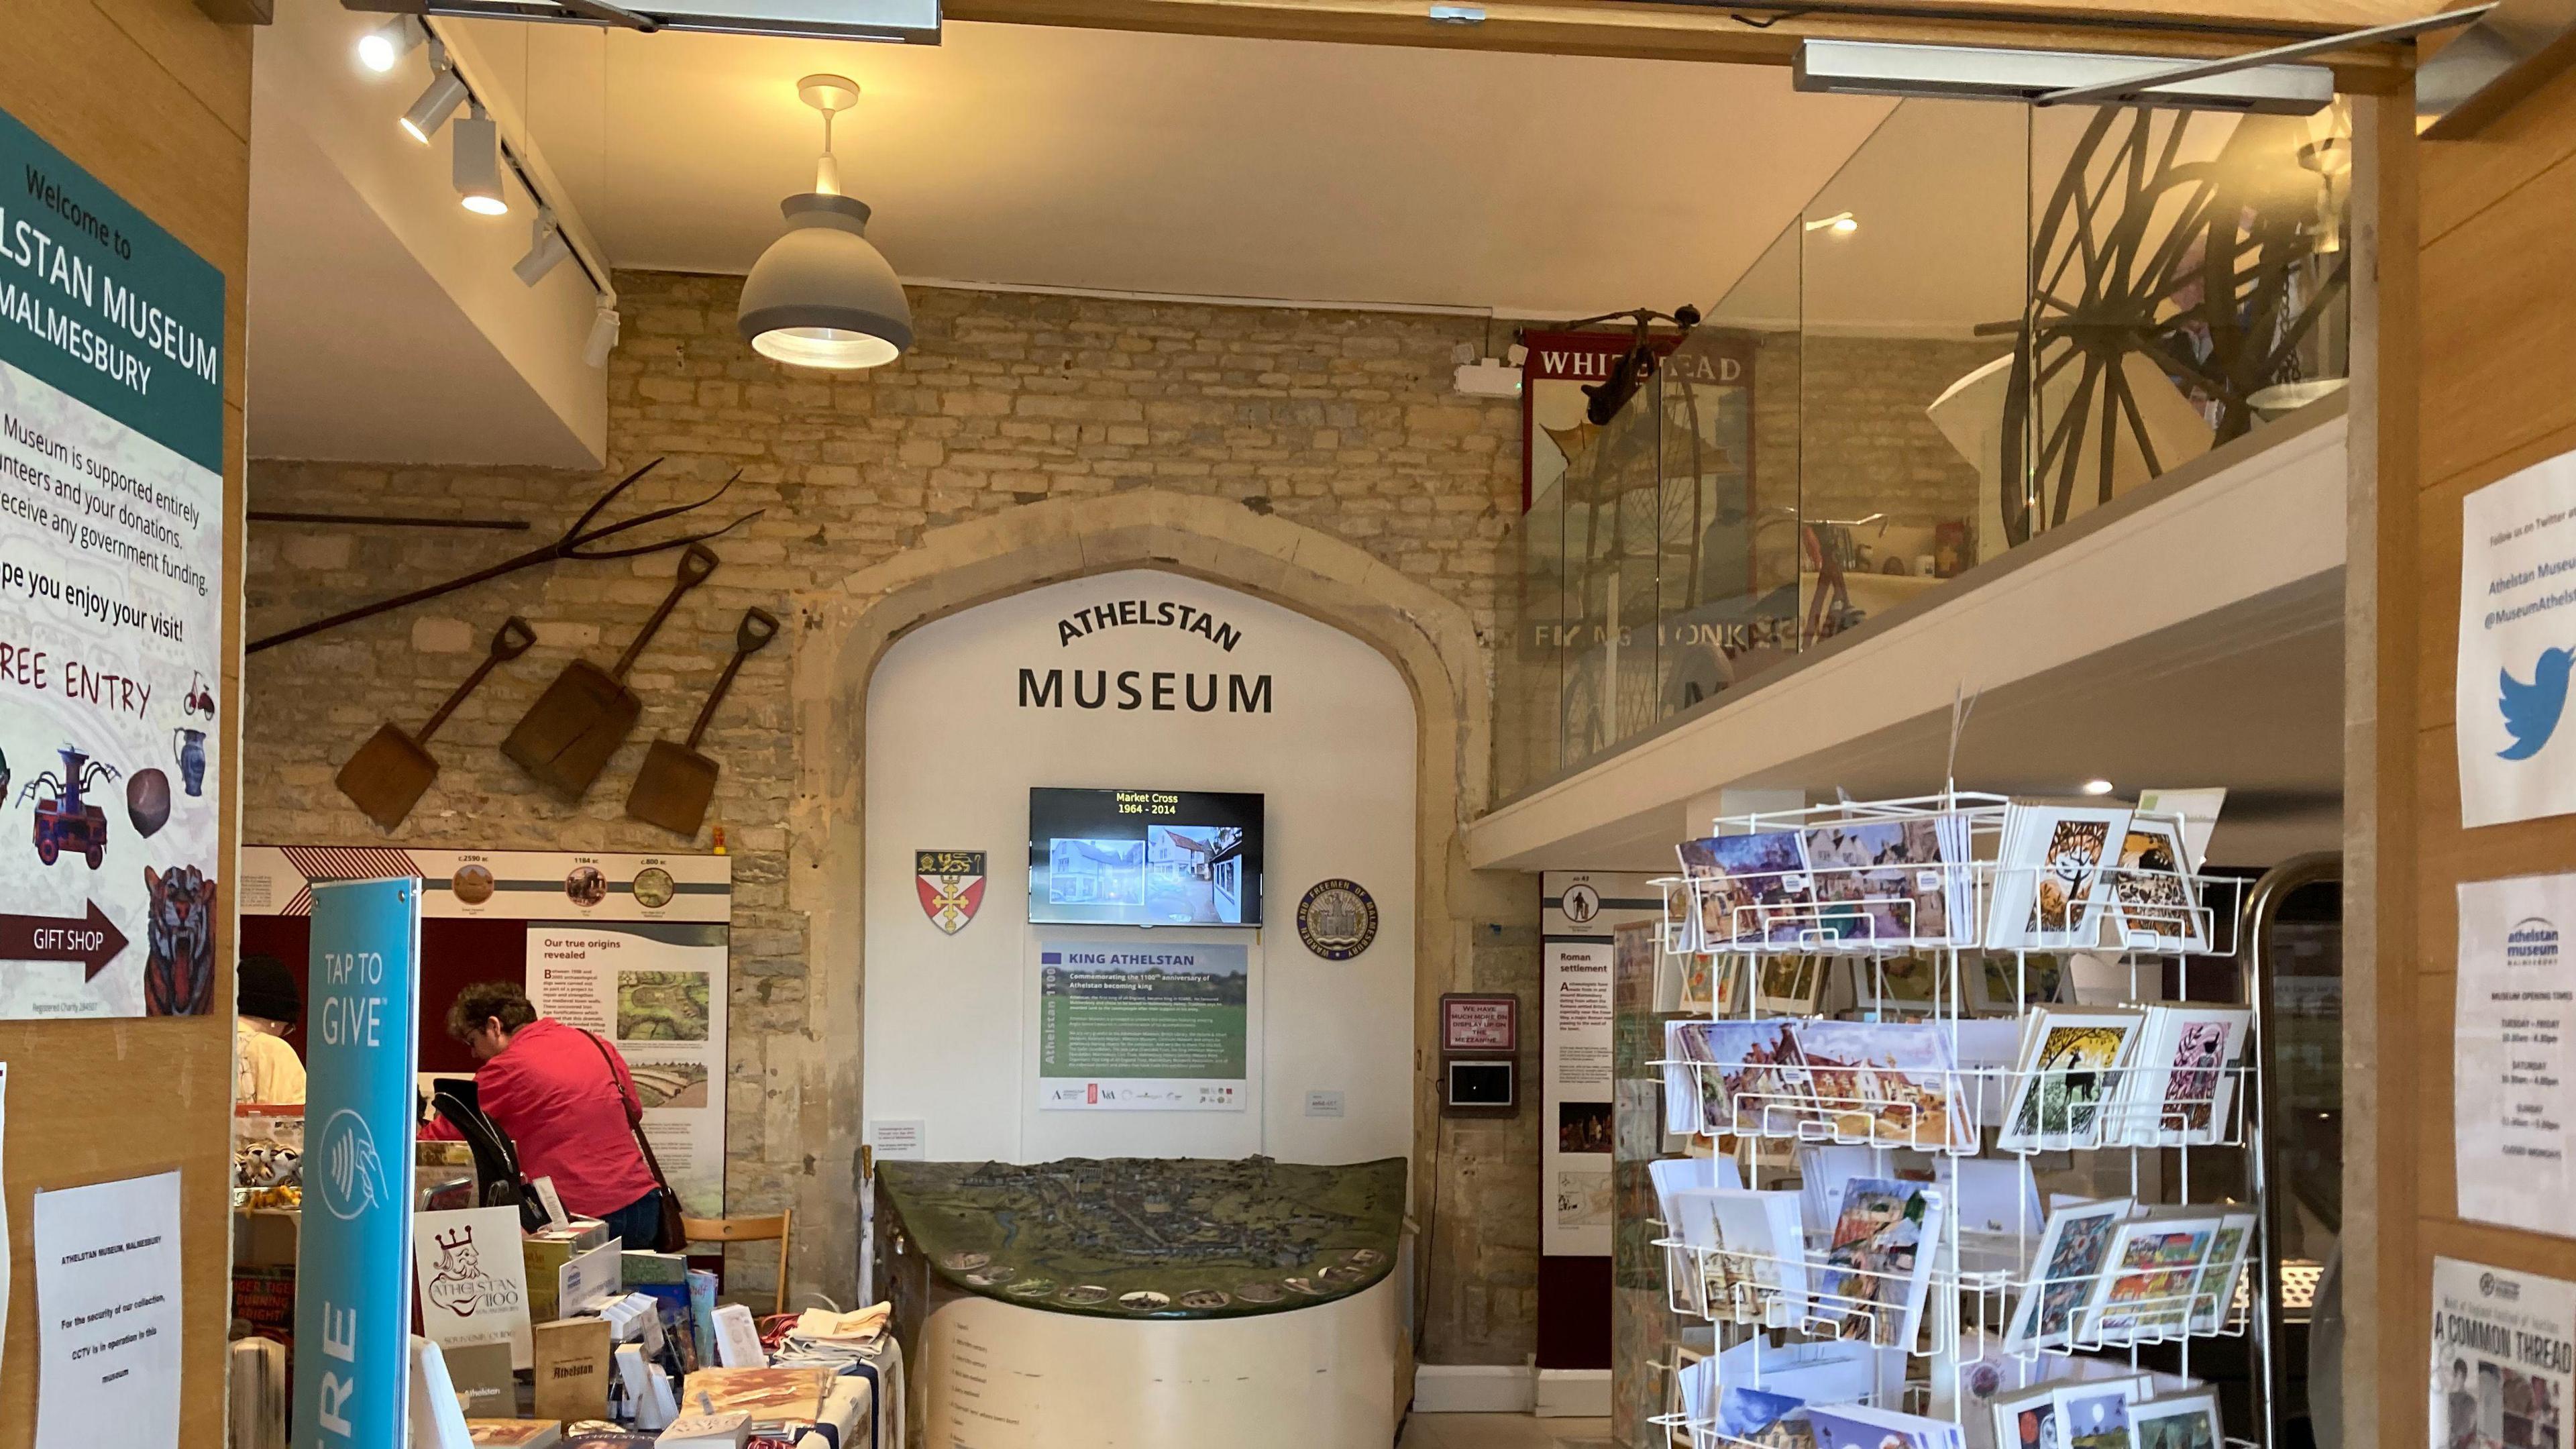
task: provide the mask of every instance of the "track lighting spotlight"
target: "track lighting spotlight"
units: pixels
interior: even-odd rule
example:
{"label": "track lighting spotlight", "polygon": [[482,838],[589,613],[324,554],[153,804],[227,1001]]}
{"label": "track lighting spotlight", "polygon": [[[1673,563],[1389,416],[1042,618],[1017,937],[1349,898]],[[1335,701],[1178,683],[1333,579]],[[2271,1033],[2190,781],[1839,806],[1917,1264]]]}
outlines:
{"label": "track lighting spotlight", "polygon": [[549,273],[571,255],[570,247],[551,208],[541,206],[532,227],[532,240],[528,251],[512,269],[524,286],[533,288]]}
{"label": "track lighting spotlight", "polygon": [[456,120],[453,135],[453,180],[464,208],[482,215],[498,216],[508,212],[508,204],[502,194],[502,169],[498,126],[477,101],[466,117]]}
{"label": "track lighting spotlight", "polygon": [[449,62],[443,44],[433,41],[431,45],[433,74],[429,85],[401,119],[400,126],[413,140],[425,145],[469,97],[468,88]]}
{"label": "track lighting spotlight", "polygon": [[356,45],[357,60],[368,70],[378,74],[389,73],[400,60],[427,38],[425,28],[418,16],[403,15],[362,37]]}
{"label": "track lighting spotlight", "polygon": [[619,339],[621,319],[615,307],[603,299],[596,309],[594,323],[586,343],[583,356],[586,365],[600,369],[605,366]]}

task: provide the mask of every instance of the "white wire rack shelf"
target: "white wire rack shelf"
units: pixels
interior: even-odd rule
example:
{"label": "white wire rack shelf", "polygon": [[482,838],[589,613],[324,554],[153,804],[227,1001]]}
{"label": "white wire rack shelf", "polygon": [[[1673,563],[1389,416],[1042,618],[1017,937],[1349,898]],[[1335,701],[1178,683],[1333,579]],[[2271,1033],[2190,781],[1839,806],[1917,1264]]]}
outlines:
{"label": "white wire rack shelf", "polygon": [[[1793,812],[1720,818],[1718,836],[1760,836],[1775,848],[1751,859],[1662,878],[1664,946],[1676,952],[1883,954],[1948,950],[2126,951],[2170,955],[2232,955],[2245,882],[2184,869],[2182,861],[2128,863],[2117,842],[2099,841],[2096,856],[2064,853],[2049,863],[1998,861],[2009,803],[2004,797],[1959,794],[1902,801],[1840,804]],[[2178,818],[2150,815],[2140,818],[2179,837]]]}
{"label": "white wire rack shelf", "polygon": [[[1811,1449],[1813,1439],[1776,1429],[1754,1437],[1745,1437],[1721,1431],[1715,1418],[1693,1418],[1677,1408],[1649,1420],[1692,1449]],[[2221,1441],[2226,1449],[2263,1449],[2256,1441],[2230,1436]]]}
{"label": "white wire rack shelf", "polygon": [[[1969,1269],[1933,1244],[1924,1245],[1925,1270],[1873,1268],[1810,1245],[1793,1257],[1694,1244],[1667,1235],[1654,1241],[1666,1254],[1669,1305],[1673,1312],[1709,1321],[1794,1330],[1814,1337],[1860,1341],[1926,1358],[1957,1352],[1965,1334],[2001,1343],[2005,1355],[2031,1363],[2051,1353],[2092,1352],[2242,1335],[2250,1323],[2251,1302],[2244,1289],[2244,1239],[2225,1251],[2212,1234],[2184,1249],[2132,1265],[2110,1265],[2082,1275],[2033,1276],[2026,1256],[2017,1268]],[[1932,1310],[1956,1299],[1958,1313]]]}
{"label": "white wire rack shelf", "polygon": [[[2027,859],[2035,832],[2013,821],[2015,862],[2000,861],[2014,803],[1999,795],[1944,794],[1724,818],[1663,887],[1662,947],[1699,981],[1712,1052],[1676,1036],[1661,1060],[1669,1132],[1731,1142],[1749,1188],[1772,1170],[1806,1168],[1808,1145],[1918,1152],[1941,1164],[2040,1158],[2092,1186],[2077,1199],[2106,1200],[2125,1161],[2128,1195],[2110,1252],[2090,1271],[2058,1272],[2034,1262],[2050,1233],[2036,1191],[2007,1231],[1967,1230],[1948,1213],[1897,1261],[1833,1244],[1812,1212],[1794,1250],[1692,1242],[1655,1223],[1671,1313],[1715,1326],[1719,1343],[1865,1345],[1911,1367],[1855,1401],[1966,1424],[1963,1362],[2011,1364],[2024,1385],[2098,1374],[2149,1351],[2188,1381],[2198,1344],[2251,1339],[2267,1359],[2260,1205],[2206,1199],[2260,1188],[2260,1173],[2207,1166],[2212,1154],[2255,1164],[2263,1146],[2253,981],[2236,958],[2246,882],[2187,869],[2179,817],[2119,813],[2115,802],[2037,806],[2073,820],[2092,807],[2107,817],[2086,855]],[[2037,1011],[2056,1027],[2098,1011],[2144,1022],[2114,1059],[2036,1060]],[[1746,1439],[1684,1412],[1678,1364],[1659,1426],[1688,1449],[1785,1449],[1805,1441],[1777,1429]],[[2231,1020],[2221,1048],[2176,1054],[2181,1024],[2206,1011]],[[2125,970],[2124,1006],[2104,1003],[2103,972]],[[1725,1386],[1761,1389],[1766,1374],[1728,1368]],[[2073,987],[2077,954],[2089,953],[2090,984]],[[1811,1030],[1827,1050],[1781,1047]],[[2228,1449],[2264,1449],[2258,1440],[2226,1437]],[[1730,848],[1726,836],[1771,837]]]}
{"label": "white wire rack shelf", "polygon": [[1671,1119],[1669,1129],[1700,1135],[1899,1148],[1966,1156],[1980,1155],[1982,1129],[1997,1129],[1994,1151],[2012,1155],[2123,1148],[2245,1148],[2251,1064],[2241,1059],[2225,1065],[2025,1068],[1784,1065],[1776,1062],[1664,1058],[1652,1063],[1664,1071],[1669,1095],[1677,1082],[1690,1084],[1684,1107],[1696,1109],[1689,1121]]}

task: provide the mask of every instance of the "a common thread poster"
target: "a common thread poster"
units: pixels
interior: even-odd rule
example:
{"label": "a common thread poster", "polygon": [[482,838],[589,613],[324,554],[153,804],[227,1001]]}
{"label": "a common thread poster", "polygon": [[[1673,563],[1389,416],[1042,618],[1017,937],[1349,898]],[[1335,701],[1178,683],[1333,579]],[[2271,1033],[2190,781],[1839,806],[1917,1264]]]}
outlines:
{"label": "a common thread poster", "polygon": [[4,112],[0,119],[0,453],[0,963],[0,1018],[196,1015],[216,1008],[214,950],[222,768],[217,710],[223,629],[224,280],[220,272]]}
{"label": "a common thread poster", "polygon": [[537,1012],[609,1039],[627,1062],[642,1103],[644,1132],[670,1185],[693,1216],[720,1216],[723,1190],[727,1040],[728,927],[704,923],[534,923],[527,931],[526,989]]}
{"label": "a common thread poster", "polygon": [[2543,1449],[2564,1444],[2572,1356],[2576,1358],[2576,1285],[2531,1273],[2436,1256],[2433,1266],[2428,1443],[2436,1449]]}
{"label": "a common thread poster", "polygon": [[2459,883],[2457,890],[2459,924],[2454,1034],[2454,1146],[2459,1212],[2462,1217],[2566,1236],[2572,1234],[2566,1206],[2576,1189],[2568,1148],[2570,1125],[2576,1123],[2576,1065],[2569,1056],[2569,1033],[2576,1000],[2559,923],[2576,920],[2576,874]]}
{"label": "a common thread poster", "polygon": [[1045,939],[1038,942],[1040,1107],[1052,1110],[1242,1111],[1247,1109],[1250,973],[1248,948],[1242,944],[1178,941],[1141,944]]}

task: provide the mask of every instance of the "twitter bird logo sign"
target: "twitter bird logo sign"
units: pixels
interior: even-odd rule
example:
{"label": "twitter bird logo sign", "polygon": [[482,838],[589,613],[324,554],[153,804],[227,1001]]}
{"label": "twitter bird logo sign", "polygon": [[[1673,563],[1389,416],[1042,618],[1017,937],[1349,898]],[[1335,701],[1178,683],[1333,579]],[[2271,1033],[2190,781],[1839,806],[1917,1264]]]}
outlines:
{"label": "twitter bird logo sign", "polygon": [[2460,572],[2452,718],[2462,826],[2472,828],[2576,814],[2576,737],[2576,727],[2562,728],[2576,676],[2576,450],[2543,461],[2469,493],[2461,503]]}
{"label": "twitter bird logo sign", "polygon": [[2512,744],[2497,752],[2499,758],[2518,761],[2531,758],[2549,743],[2562,716],[2569,689],[2571,667],[2576,667],[2576,653],[2564,648],[2545,648],[2532,668],[2530,681],[2517,681],[2509,670],[2500,670],[2497,703]]}

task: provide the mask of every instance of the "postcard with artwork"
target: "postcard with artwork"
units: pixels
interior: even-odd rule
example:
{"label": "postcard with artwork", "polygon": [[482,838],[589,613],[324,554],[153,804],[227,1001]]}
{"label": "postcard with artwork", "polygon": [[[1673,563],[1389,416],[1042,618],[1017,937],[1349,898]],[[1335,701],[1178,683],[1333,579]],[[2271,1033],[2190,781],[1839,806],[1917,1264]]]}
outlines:
{"label": "postcard with artwork", "polygon": [[1957,1442],[1957,1426],[1948,1421],[1856,1404],[1812,1405],[1807,1410],[1818,1449],[1952,1449]]}
{"label": "postcard with artwork", "polygon": [[1932,1246],[1938,1242],[1944,1218],[1941,1193],[1930,1184],[1886,1179],[1862,1179],[1848,1184],[1826,1253],[1817,1312],[1841,1317],[1838,1337],[1865,1340],[1880,1347],[1909,1348],[1915,1343],[1931,1268]]}
{"label": "postcard with artwork", "polygon": [[1712,1014],[1715,1002],[1714,975],[1721,957],[1703,953],[1692,952],[1678,954],[1668,953],[1678,969],[1675,1009],[1683,1013]]}
{"label": "postcard with artwork", "polygon": [[1691,1060],[1709,1065],[1692,1067],[1699,1124],[1694,1130],[1707,1134],[1792,1134],[1812,1115],[1811,1090],[1792,1023],[1784,1018],[1753,1020],[1689,1021],[1679,1035]]}
{"label": "postcard with artwork", "polygon": [[1797,1146],[1796,1161],[1805,1207],[1805,1222],[1811,1232],[1821,1237],[1829,1234],[1839,1219],[1843,1196],[1851,1181],[1893,1177],[1890,1149],[1858,1145],[1808,1143]]}
{"label": "postcard with artwork", "polygon": [[1828,823],[1807,828],[1804,841],[1808,868],[1811,872],[1823,934],[1830,940],[1852,944],[1941,943],[1950,940],[1949,876],[1950,859],[1936,819],[1914,819]]}
{"label": "postcard with artwork", "polygon": [[1730,944],[1796,942],[1817,934],[1816,904],[1799,831],[1786,830],[1708,837],[1683,843],[1678,849],[1684,874],[1692,879],[1698,905],[1695,927],[1701,949],[1720,950]]}
{"label": "postcard with artwork", "polygon": [[1798,1056],[1816,1100],[1816,1113],[1842,1139],[1936,1151],[1975,1147],[1975,1127],[1960,1107],[1955,1063],[1946,1031],[1928,1023],[1799,1021],[1795,1033]]}
{"label": "postcard with artwork", "polygon": [[2246,1265],[2257,1218],[2251,1212],[2221,1214],[2218,1229],[2211,1242],[2208,1257],[2194,1284],[2188,1330],[2195,1333],[2216,1333],[2233,1311],[2238,1284]]}
{"label": "postcard with artwork", "polygon": [[2107,900],[2105,867],[2113,863],[2132,813],[2126,806],[2014,801],[2008,808],[1984,942],[1990,949],[2087,947],[2098,944],[2100,914]]}
{"label": "postcard with artwork", "polygon": [[2209,1261],[2220,1224],[2215,1217],[2150,1219],[2121,1225],[2091,1301],[2078,1321],[2078,1339],[2117,1344],[2184,1333],[2200,1275]]}
{"label": "postcard with artwork", "polygon": [[2138,813],[2128,822],[2110,879],[2111,892],[2117,915],[2114,931],[2127,949],[2172,952],[2206,952],[2212,949],[2209,917],[2201,910],[2194,881],[2183,863],[2189,858],[2179,819]]}
{"label": "postcard with artwork", "polygon": [[2222,1449],[2224,1439],[2215,1392],[2201,1391],[2131,1403],[2128,1408],[2131,1449]]}
{"label": "postcard with artwork", "polygon": [[[1927,1412],[1936,1417],[1955,1417],[1961,1426],[1966,1449],[1998,1449],[1996,1405],[2006,1400],[2017,1400],[2030,1390],[2058,1377],[2060,1366],[2056,1361],[2032,1355],[2014,1355],[2005,1350],[1999,1337],[1972,1327],[1963,1327],[1960,1338],[1955,1399],[1946,1392],[1951,1375],[1938,1368],[1933,1370]],[[2017,1440],[2001,1449],[2025,1449]]]}
{"label": "postcard with artwork", "polygon": [[2137,1011],[2046,1009],[2030,1017],[2012,1104],[2001,1126],[1997,1147],[2007,1152],[2099,1146],[2106,1137],[2104,1112],[2115,1105],[2123,1074],[2145,1018]]}
{"label": "postcard with artwork", "polygon": [[1980,1012],[2015,1016],[2033,1007],[2061,1000],[2066,957],[2056,952],[2024,951],[2004,953],[1985,953],[1974,958],[1968,969],[1975,985],[1974,1006]]}
{"label": "postcard with artwork", "polygon": [[1720,953],[1692,959],[1706,962],[1707,989],[1712,999],[1707,1003],[1717,1017],[1741,1016],[1747,1011],[1752,993],[1753,974],[1758,958],[1743,953]]}
{"label": "postcard with artwork", "polygon": [[1717,1391],[1713,1427],[1719,1435],[1772,1449],[1807,1449],[1814,1444],[1812,1430],[1806,1421],[1803,1398],[1752,1387],[1728,1386]]}
{"label": "postcard with artwork", "polygon": [[1666,1021],[1663,1062],[1666,1132],[1680,1137],[1704,1132],[1702,1065],[1711,1062],[1707,1037],[1715,1023],[1701,1019],[1685,1018]]}
{"label": "postcard with artwork", "polygon": [[1997,1395],[1991,1402],[1989,1410],[1995,1449],[2064,1449],[2064,1435],[2057,1411],[2055,1383],[2044,1383],[2033,1387]]}
{"label": "postcard with artwork", "polygon": [[1690,1278],[1688,1305],[1694,1312],[1709,1316],[1726,1316],[1731,1301],[1731,1279],[1713,1202],[1715,1189],[1687,1189],[1674,1194],[1673,1238],[1680,1243],[1689,1267],[1684,1270]]}
{"label": "postcard with artwork", "polygon": [[2051,1211],[2033,1259],[2029,1279],[2013,1311],[2005,1338],[2008,1351],[2019,1352],[2066,1347],[2071,1341],[2076,1316],[2091,1299],[2119,1228],[2128,1220],[2133,1203],[2125,1198],[2065,1205]]}
{"label": "postcard with artwork", "polygon": [[1679,953],[1699,952],[1706,949],[1697,939],[1693,887],[1687,878],[1660,880],[1663,906],[1660,925],[1663,946],[1668,952]]}
{"label": "postcard with artwork", "polygon": [[2243,1051],[2252,1016],[2249,1009],[2194,1005],[2151,1007],[2127,1083],[2124,1139],[2136,1145],[2214,1145],[2223,1140],[2231,1123],[2239,1073],[2234,1069]]}
{"label": "postcard with artwork", "polygon": [[2065,1449],[2132,1449],[2129,1433],[2129,1408],[2136,1392],[2133,1380],[2113,1380],[2077,1385],[2061,1385],[2056,1391],[2057,1413]]}
{"label": "postcard with artwork", "polygon": [[1754,959],[1754,998],[1757,1011],[1805,1015],[1817,1012],[1824,992],[1827,973],[1827,958],[1805,953],[1764,954]]}
{"label": "postcard with artwork", "polygon": [[1930,1015],[1950,1001],[1948,963],[1940,953],[1924,951],[1851,958],[1856,1002],[1863,1008],[1883,1014]]}
{"label": "postcard with artwork", "polygon": [[1752,1191],[1719,1189],[1686,1197],[1685,1211],[1706,1211],[1713,1217],[1718,1256],[1722,1259],[1723,1296],[1712,1290],[1706,1309],[1712,1318],[1777,1327],[1798,1327],[1808,1316],[1808,1269],[1799,1194],[1793,1191]]}

